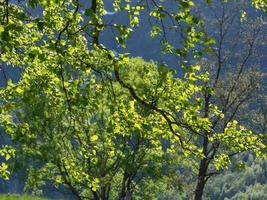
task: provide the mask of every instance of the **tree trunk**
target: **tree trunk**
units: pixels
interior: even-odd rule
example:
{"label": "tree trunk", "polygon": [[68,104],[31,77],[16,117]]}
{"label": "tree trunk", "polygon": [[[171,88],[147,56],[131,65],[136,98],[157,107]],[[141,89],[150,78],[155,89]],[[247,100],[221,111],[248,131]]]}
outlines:
{"label": "tree trunk", "polygon": [[120,197],[120,200],[132,200],[132,193],[130,191],[126,191],[123,196]]}
{"label": "tree trunk", "polygon": [[[208,133],[207,131],[203,131],[204,136],[203,141],[202,147],[203,149],[204,158],[202,158],[200,162],[198,175],[197,184],[195,191],[195,193],[194,200],[202,200],[203,193],[206,182],[206,176],[209,164],[209,160],[207,159],[208,155],[208,143],[209,145]],[[205,104],[204,117],[208,117],[210,111],[209,106],[211,95],[209,94],[205,94]]]}
{"label": "tree trunk", "polygon": [[195,192],[194,200],[202,200],[203,193],[206,182],[206,176],[208,164],[208,160],[205,158],[203,158],[200,163],[200,167],[198,177],[197,184]]}
{"label": "tree trunk", "polygon": [[108,200],[109,199],[109,195],[108,192],[110,191],[108,191],[106,186],[104,186],[101,188],[101,192],[100,197],[101,195],[100,199],[103,200]]}
{"label": "tree trunk", "polygon": [[125,172],[122,184],[121,194],[120,195],[119,200],[132,200],[131,181],[132,183],[132,175],[129,175],[126,173]]}

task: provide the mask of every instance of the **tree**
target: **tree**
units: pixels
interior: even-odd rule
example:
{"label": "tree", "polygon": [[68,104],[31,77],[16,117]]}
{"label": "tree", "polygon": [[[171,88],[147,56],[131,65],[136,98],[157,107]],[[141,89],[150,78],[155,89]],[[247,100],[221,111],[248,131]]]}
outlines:
{"label": "tree", "polygon": [[[207,13],[213,14],[205,19],[205,13],[202,18],[211,23],[207,28],[207,33],[211,34],[217,43],[211,45],[208,58],[202,60],[202,64],[210,73],[210,82],[207,87],[214,91],[214,95],[204,92],[203,96],[205,103],[203,108],[204,114],[210,118],[211,126],[216,133],[223,133],[226,140],[231,143],[235,138],[239,144],[236,149],[232,149],[217,141],[215,142],[208,137],[210,133],[206,132],[202,138],[200,146],[204,149],[204,158],[200,160],[198,175],[198,180],[196,188],[195,199],[201,199],[204,189],[206,183],[210,177],[219,174],[219,169],[223,169],[223,166],[213,165],[213,161],[219,157],[217,153],[222,154],[226,163],[230,161],[231,157],[241,153],[243,145],[239,137],[231,137],[227,138],[226,133],[229,128],[227,124],[234,119],[246,123],[251,120],[245,120],[244,114],[249,112],[251,106],[257,104],[262,88],[262,81],[263,73],[258,68],[260,60],[259,50],[266,39],[263,28],[263,23],[261,18],[251,19],[245,19],[244,14],[251,7],[244,3],[233,1],[214,1],[214,4],[209,6]],[[221,119],[214,117],[210,113],[210,103],[218,106],[223,116]]]}
{"label": "tree", "polygon": [[[18,146],[17,154],[21,156],[20,161],[31,163],[31,168],[29,172],[28,187],[36,190],[44,184],[49,183],[55,186],[64,185],[79,199],[86,199],[90,198],[101,199],[118,198],[123,199],[132,194],[138,182],[144,178],[148,181],[156,176],[160,181],[160,172],[162,164],[167,171],[168,159],[164,158],[160,138],[168,137],[163,130],[167,128],[160,117],[151,114],[145,118],[141,116],[148,114],[144,108],[138,106],[121,87],[118,83],[112,83],[98,76],[98,69],[103,68],[99,63],[107,64],[103,59],[103,55],[99,58],[98,51],[94,60],[82,60],[86,63],[84,70],[80,69],[74,73],[72,66],[78,65],[69,65],[70,75],[64,70],[64,85],[58,71],[52,72],[46,70],[47,64],[41,69],[39,61],[24,73],[22,79],[19,84],[15,85],[9,82],[8,87],[2,95],[9,103],[1,108],[6,117],[3,121],[7,132]],[[145,84],[135,81],[146,75],[147,81],[153,80],[155,65],[143,63],[141,59],[133,59],[128,67],[124,68],[125,72],[132,71],[130,78],[134,79],[136,84]],[[135,77],[135,70],[139,69],[141,73],[146,67],[147,73]],[[5,114],[5,107],[12,107],[12,115]],[[153,127],[163,127],[159,131]],[[94,74],[90,69],[96,70]],[[158,159],[162,162],[154,162]],[[48,58],[49,64],[52,59]],[[123,78],[124,73],[120,73]],[[7,119],[8,115],[11,119]],[[69,60],[71,55],[68,55]]]}
{"label": "tree", "polygon": [[[213,93],[207,85],[209,81],[207,72],[202,73],[199,65],[186,64],[190,56],[199,56],[203,51],[199,48],[214,42],[206,37],[202,29],[203,22],[191,13],[191,9],[194,5],[193,1],[172,1],[178,6],[168,9],[162,1],[140,1],[136,2],[115,0],[112,5],[115,12],[128,14],[129,24],[106,23],[104,18],[110,14],[105,9],[106,4],[102,1],[92,0],[90,6],[78,1],[44,1],[32,0],[14,4],[5,1],[0,29],[1,37],[1,61],[21,68],[23,72],[18,83],[8,82],[6,87],[1,90],[1,114],[0,121],[6,132],[16,144],[17,154],[22,160],[26,160],[30,170],[28,184],[31,189],[38,189],[44,184],[50,183],[54,186],[64,186],[78,199],[128,199],[133,197],[133,192],[138,179],[150,181],[156,178],[162,180],[160,169],[165,169],[172,154],[179,153],[183,156],[207,159],[207,148],[199,148],[199,136],[215,144],[223,144],[226,150],[239,151],[247,150],[260,153],[263,146],[261,139],[235,121],[229,120],[223,132],[215,132],[212,128],[212,122],[209,116],[213,116],[219,119],[223,118],[222,114],[216,106],[200,95],[204,93],[211,97]],[[131,58],[126,54],[120,54],[106,48],[101,42],[101,33],[108,29],[115,30],[115,40],[124,48],[125,41],[139,24],[139,20],[142,10],[152,18],[151,36],[161,39],[164,53],[170,53],[180,58],[180,65],[185,71],[184,76],[177,77],[177,72],[162,64],[158,65]],[[228,165],[230,160],[223,151],[214,158],[214,165],[219,169]],[[180,32],[178,45],[168,34]],[[41,9],[42,13],[35,14],[34,9]],[[207,110],[203,115],[203,104]],[[263,7],[258,1],[256,6]],[[200,193],[196,198],[202,198]],[[238,138],[233,140],[228,138]]]}

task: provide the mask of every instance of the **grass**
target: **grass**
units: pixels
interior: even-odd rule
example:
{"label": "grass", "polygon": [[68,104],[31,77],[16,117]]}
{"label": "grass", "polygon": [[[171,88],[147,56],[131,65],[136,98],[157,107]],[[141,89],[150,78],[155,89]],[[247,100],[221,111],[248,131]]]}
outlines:
{"label": "grass", "polygon": [[0,200],[48,200],[43,198],[31,196],[26,195],[14,194],[4,194],[0,195]]}

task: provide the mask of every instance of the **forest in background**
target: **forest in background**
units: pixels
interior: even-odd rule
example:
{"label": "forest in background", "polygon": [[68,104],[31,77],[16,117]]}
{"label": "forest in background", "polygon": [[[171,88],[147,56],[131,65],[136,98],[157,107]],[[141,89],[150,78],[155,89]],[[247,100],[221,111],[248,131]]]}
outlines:
{"label": "forest in background", "polygon": [[22,192],[24,186],[27,192],[52,198],[81,199],[174,199],[266,199],[266,181],[265,138],[267,114],[266,105],[266,66],[266,24],[265,19],[266,1],[239,1],[235,0],[195,1],[184,0],[162,1],[153,0],[127,1],[64,1],[56,0],[50,1],[1,1],[0,48],[1,69],[0,114],[0,124],[2,128],[1,155],[3,157],[0,171],[3,179],[0,189],[4,192]]}

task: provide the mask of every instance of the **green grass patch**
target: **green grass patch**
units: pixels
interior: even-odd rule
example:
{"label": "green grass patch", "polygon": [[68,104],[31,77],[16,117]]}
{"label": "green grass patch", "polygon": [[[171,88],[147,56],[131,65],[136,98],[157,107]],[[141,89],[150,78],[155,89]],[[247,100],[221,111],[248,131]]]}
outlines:
{"label": "green grass patch", "polygon": [[46,200],[48,199],[37,197],[27,195],[13,194],[3,194],[1,195],[0,193],[0,200]]}

